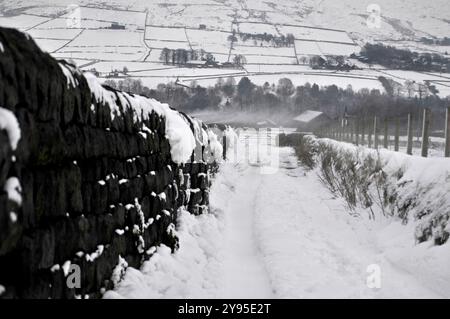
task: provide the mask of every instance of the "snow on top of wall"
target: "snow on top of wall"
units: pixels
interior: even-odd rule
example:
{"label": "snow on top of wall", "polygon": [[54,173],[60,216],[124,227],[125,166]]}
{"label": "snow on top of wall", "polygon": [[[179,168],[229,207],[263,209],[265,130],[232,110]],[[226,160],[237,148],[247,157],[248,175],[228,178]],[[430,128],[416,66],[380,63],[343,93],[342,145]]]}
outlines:
{"label": "snow on top of wall", "polygon": [[17,177],[9,177],[4,186],[4,190],[8,195],[9,200],[13,201],[20,205],[22,204],[22,197],[21,193],[22,191],[20,183]]}
{"label": "snow on top of wall", "polygon": [[78,80],[72,75],[75,73],[81,73],[76,68],[69,66],[71,65],[60,63],[62,62],[58,62],[58,64],[60,68],[63,72],[67,80],[67,86],[69,89],[71,85],[74,89],[77,85],[78,87]]}
{"label": "snow on top of wall", "polygon": [[209,139],[211,152],[213,157],[216,161],[220,161],[222,157],[223,152],[223,148],[221,143],[218,141],[217,136],[212,130],[208,130],[207,134]]}
{"label": "snow on top of wall", "polygon": [[124,92],[115,92],[105,89],[93,74],[86,73],[85,77],[92,93],[99,102],[108,104],[111,110],[111,117],[114,118],[120,111],[116,101],[118,98],[123,106],[133,110],[134,120],[139,121],[148,119],[153,110],[160,116],[164,116],[166,122],[165,129],[165,134],[171,146],[171,156],[173,161],[178,164],[187,162],[190,158],[195,147],[195,138],[190,128],[189,124],[180,113],[170,108],[168,104],[164,104],[152,99],[137,95],[133,96]]}
{"label": "snow on top of wall", "polygon": [[0,130],[6,130],[6,131],[8,135],[11,147],[14,151],[16,149],[21,136],[21,132],[18,121],[13,112],[7,109],[3,108],[0,107]]}
{"label": "snow on top of wall", "polygon": [[195,136],[196,138],[202,146],[204,146],[208,145],[209,137],[209,132],[208,132],[202,127],[202,123],[199,119],[195,118],[193,118],[192,121],[194,126]]}

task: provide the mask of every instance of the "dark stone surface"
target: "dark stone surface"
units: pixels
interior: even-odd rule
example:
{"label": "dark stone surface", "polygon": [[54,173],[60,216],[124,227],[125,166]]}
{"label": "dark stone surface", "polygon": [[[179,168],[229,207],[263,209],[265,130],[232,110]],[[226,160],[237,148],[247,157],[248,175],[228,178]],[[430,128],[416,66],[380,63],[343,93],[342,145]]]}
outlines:
{"label": "dark stone surface", "polygon": [[[0,131],[0,283],[7,288],[1,298],[74,298],[75,294],[101,297],[100,288],[112,288],[111,275],[120,255],[132,266],[138,268],[149,256],[137,250],[138,237],[143,236],[146,250],[153,246],[163,243],[175,250],[179,240],[168,231],[169,224],[176,224],[177,210],[182,206],[197,214],[203,211],[202,205],[208,205],[209,180],[197,174],[208,171],[207,165],[202,163],[187,164],[182,167],[171,161],[169,141],[165,138],[166,120],[152,111],[143,122],[134,120],[134,111],[128,106],[119,104],[120,112],[112,118],[109,106],[96,100],[92,95],[82,74],[76,71],[73,75],[78,84],[74,87],[68,83],[61,67],[74,68],[65,61],[57,61],[42,51],[22,33],[11,29],[0,28],[0,38],[5,50],[0,55],[0,107],[11,110],[18,120],[21,130],[21,138],[15,152],[11,149],[6,131]],[[69,289],[61,266],[68,261],[81,266],[82,288]],[[10,176],[18,177],[22,190],[22,204],[18,205],[8,199],[2,187]],[[137,198],[146,222],[153,217],[153,223],[143,230],[140,215],[134,206],[126,208],[127,203],[134,205]],[[104,252],[94,260],[87,261],[86,255],[94,253],[99,245],[104,245]],[[191,194],[189,202],[185,192],[194,186],[202,189]],[[142,135],[143,125],[152,130],[153,134]],[[133,234],[133,226],[138,225],[138,234]],[[13,221],[11,212],[15,213],[17,220]],[[165,200],[159,195],[164,192]],[[162,210],[169,211],[168,216]]]}

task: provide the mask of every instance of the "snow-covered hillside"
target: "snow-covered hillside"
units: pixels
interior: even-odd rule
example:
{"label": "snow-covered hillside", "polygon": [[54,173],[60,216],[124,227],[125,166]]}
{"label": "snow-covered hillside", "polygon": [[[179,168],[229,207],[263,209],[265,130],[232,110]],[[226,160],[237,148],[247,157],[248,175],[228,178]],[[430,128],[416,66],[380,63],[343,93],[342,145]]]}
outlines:
{"label": "snow-covered hillside", "polygon": [[[132,1],[116,0],[106,2],[98,0],[83,0],[79,1],[67,0],[54,0],[50,2],[39,0],[24,1],[4,0],[0,2],[0,10],[9,15],[26,12],[39,15],[56,14],[71,4],[86,5],[94,7],[140,11],[149,11],[148,22],[155,25],[184,26],[196,27],[203,22],[215,29],[228,30],[231,22],[235,19],[242,21],[265,22],[272,24],[302,24],[310,26],[345,30],[353,34],[360,39],[376,38],[389,39],[413,38],[428,35],[438,37],[449,36],[449,15],[450,11],[447,0],[433,0],[429,1],[415,0],[379,0],[375,2],[367,0],[344,0],[340,1],[326,0],[306,0],[300,1],[294,0],[272,1],[246,0],[153,0],[149,1],[143,0]],[[379,9],[381,20],[380,28],[367,26],[367,19],[369,13]],[[134,23],[139,21],[130,21]]]}
{"label": "snow-covered hillside", "polygon": [[[362,70],[346,72],[331,70],[310,70],[309,59],[313,56],[346,56],[358,52],[366,42],[378,42],[422,52],[447,54],[450,50],[450,46],[430,45],[418,41],[422,37],[441,39],[450,36],[450,10],[446,0],[377,1],[375,6],[371,1],[344,0],[340,1],[293,0],[273,1],[243,0],[138,0],[131,2],[123,0],[104,1],[96,0],[55,0],[50,2],[41,0],[22,1],[0,0],[0,26],[14,27],[29,33],[41,47],[56,57],[75,61],[82,70],[95,69],[100,77],[119,79],[125,77],[140,78],[146,86],[155,87],[159,84],[178,80],[186,85],[194,81],[202,85],[213,85],[219,78],[232,77],[238,80],[246,75],[256,83],[275,83],[282,77],[290,77],[295,85],[301,85],[307,82],[328,85],[334,84],[345,89],[349,85],[356,89],[365,88],[383,90],[379,77],[386,76],[402,84],[408,79],[435,86],[443,97],[450,95],[449,76],[445,74],[428,74],[404,71],[402,77],[380,72],[380,68],[362,64]],[[164,48],[204,51],[213,54],[216,62],[220,64],[232,62],[235,56],[245,56],[245,66],[227,68],[211,66],[202,68],[175,66],[162,63],[161,56]],[[296,39],[287,46],[251,38],[244,40],[239,36],[234,42],[229,40],[234,33],[251,35],[266,34],[277,38],[291,34]],[[129,72],[122,72],[125,67]]]}

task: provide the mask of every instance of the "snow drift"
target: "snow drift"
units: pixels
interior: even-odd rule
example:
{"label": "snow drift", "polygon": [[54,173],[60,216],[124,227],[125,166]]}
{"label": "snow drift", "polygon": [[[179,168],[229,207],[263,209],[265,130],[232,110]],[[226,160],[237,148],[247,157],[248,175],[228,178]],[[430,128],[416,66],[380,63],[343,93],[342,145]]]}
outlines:
{"label": "snow drift", "polygon": [[318,139],[311,136],[300,136],[296,149],[300,159],[311,167],[318,166],[318,176],[332,193],[337,194],[344,198],[352,212],[358,207],[365,208],[373,220],[379,214],[401,219],[403,223],[416,223],[414,238],[418,243],[433,240],[436,245],[444,244],[448,240],[450,231],[450,162],[444,158],[425,158],[408,155],[383,149],[377,150],[361,147],[328,139]]}

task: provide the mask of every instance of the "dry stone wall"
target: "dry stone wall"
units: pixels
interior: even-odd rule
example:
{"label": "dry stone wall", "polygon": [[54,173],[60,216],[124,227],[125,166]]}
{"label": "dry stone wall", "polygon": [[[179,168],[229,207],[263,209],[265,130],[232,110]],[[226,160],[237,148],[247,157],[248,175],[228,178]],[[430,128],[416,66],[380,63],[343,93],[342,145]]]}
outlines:
{"label": "dry stone wall", "polygon": [[[13,113],[20,129],[20,138],[15,148],[11,140],[14,132],[4,116],[0,125],[0,298],[51,298],[100,297],[104,290],[111,289],[122,273],[125,265],[137,267],[153,253],[155,245],[164,244],[175,250],[179,242],[174,234],[178,209],[183,206],[196,215],[206,212],[209,204],[209,174],[212,164],[207,164],[198,153],[208,148],[207,142],[196,148],[195,163],[177,164],[171,159],[171,145],[166,133],[167,118],[154,111],[137,118],[134,111],[120,102],[118,93],[109,88],[101,88],[117,97],[118,114],[112,117],[111,106],[95,97],[84,75],[67,62],[55,60],[48,54],[41,51],[32,40],[22,33],[11,29],[0,28],[0,107],[4,114]],[[70,288],[67,284],[68,277],[76,271],[77,266],[81,271],[81,287]]]}

